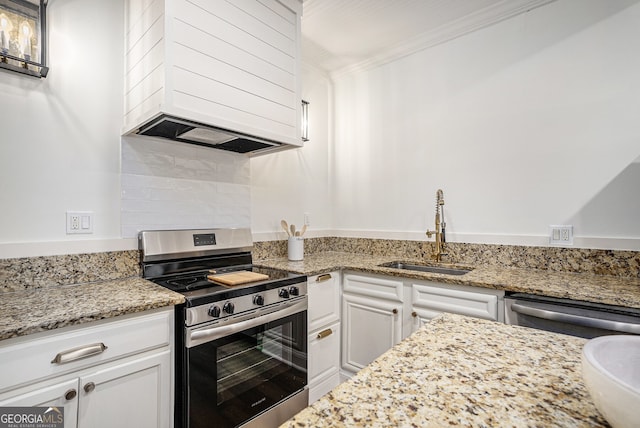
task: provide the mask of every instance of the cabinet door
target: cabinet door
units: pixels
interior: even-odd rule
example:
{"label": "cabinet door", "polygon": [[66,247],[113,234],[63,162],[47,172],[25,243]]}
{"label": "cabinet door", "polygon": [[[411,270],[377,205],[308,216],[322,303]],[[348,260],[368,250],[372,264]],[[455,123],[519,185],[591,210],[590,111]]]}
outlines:
{"label": "cabinet door", "polygon": [[170,427],[172,419],[171,385],[170,350],[129,360],[100,370],[80,378],[80,399],[78,421],[78,428],[111,428],[116,427],[147,428]]}
{"label": "cabinet door", "polygon": [[343,294],[342,343],[342,368],[354,372],[360,370],[401,340],[402,330],[403,308],[402,303],[347,294]]}
{"label": "cabinet door", "polygon": [[75,428],[77,424],[78,396],[78,378],[73,379],[47,386],[40,384],[31,385],[28,389],[24,388],[17,391],[11,391],[12,396],[8,396],[9,393],[0,396],[0,407],[33,407],[42,406],[64,408],[64,424],[65,428]]}

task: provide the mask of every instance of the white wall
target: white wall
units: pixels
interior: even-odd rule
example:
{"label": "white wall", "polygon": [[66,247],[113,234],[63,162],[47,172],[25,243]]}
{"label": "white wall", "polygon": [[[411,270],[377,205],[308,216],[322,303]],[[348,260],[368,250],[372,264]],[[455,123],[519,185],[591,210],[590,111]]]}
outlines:
{"label": "white wall", "polygon": [[300,228],[304,221],[304,212],[309,214],[310,225],[306,236],[324,236],[331,233],[333,208],[330,200],[331,161],[332,153],[330,149],[332,100],[332,90],[330,81],[323,73],[307,65],[303,65],[302,98],[310,103],[309,107],[310,111],[309,127],[310,141],[306,142],[303,148],[257,157],[251,159],[252,207],[252,229],[255,240],[284,239],[285,235],[280,226],[280,220],[284,219]]}
{"label": "white wall", "polygon": [[338,234],[352,236],[411,237],[424,240],[424,231],[433,226],[436,189],[443,188],[449,238],[466,242],[547,244],[549,224],[574,224],[577,246],[640,249],[640,208],[637,195],[638,174],[622,172],[640,155],[640,129],[637,124],[640,107],[640,5],[637,1],[561,0],[509,20],[374,69],[339,77],[335,83],[335,148],[334,225]]}
{"label": "white wall", "polygon": [[[172,227],[227,226],[250,226],[250,161],[242,156],[180,144],[131,137],[121,139],[123,107],[124,0],[55,0],[48,4],[49,61],[50,71],[47,79],[37,79],[0,70],[0,140],[0,258],[132,249],[137,248],[136,233],[138,229]],[[90,235],[66,235],[66,214],[68,210],[94,212],[94,233]],[[121,192],[121,140],[123,172]]]}
{"label": "white wall", "polygon": [[[574,223],[577,238],[610,248],[624,247],[626,238],[639,238],[638,163],[629,164],[640,156],[639,129],[634,123],[640,102],[640,55],[640,10],[637,1],[559,0],[548,6],[376,69],[332,81],[309,66],[303,76],[303,97],[311,102],[311,140],[301,149],[251,159],[251,225],[258,239],[282,238],[280,218],[301,225],[305,211],[311,215],[310,236],[341,234],[423,239],[425,229],[432,226],[435,189],[444,188],[449,237],[474,242],[545,243],[548,224]],[[120,138],[122,119],[123,0],[57,0],[49,3],[50,75],[40,80],[0,70],[0,243],[0,258],[135,248],[135,240],[121,237]],[[86,209],[95,213],[94,235],[66,236],[65,211]],[[176,157],[173,147],[162,145],[158,156]],[[217,182],[247,183],[232,175]],[[208,178],[198,184],[211,185]]]}
{"label": "white wall", "polygon": [[[123,0],[57,0],[49,2],[48,12],[50,73],[46,79],[38,79],[0,70],[0,141],[0,257],[38,253],[51,241],[47,251],[58,252],[64,248],[81,250],[93,247],[88,242],[76,244],[87,239],[100,241],[99,248],[114,246],[112,239],[120,237],[119,213],[120,209],[120,128],[122,123],[123,17]],[[95,212],[94,235],[68,237],[65,230],[65,214],[67,210],[86,210]],[[115,245],[122,246],[118,238]]]}

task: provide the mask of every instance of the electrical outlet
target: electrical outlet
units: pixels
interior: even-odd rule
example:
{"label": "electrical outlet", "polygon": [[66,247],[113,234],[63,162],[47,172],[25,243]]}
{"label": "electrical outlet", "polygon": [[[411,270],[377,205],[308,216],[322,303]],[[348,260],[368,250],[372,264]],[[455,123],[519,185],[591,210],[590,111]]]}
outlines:
{"label": "electrical outlet", "polygon": [[549,225],[550,233],[550,237],[549,239],[550,245],[559,246],[569,246],[573,245],[573,225]]}
{"label": "electrical outlet", "polygon": [[93,234],[93,212],[89,211],[66,211],[66,234]]}

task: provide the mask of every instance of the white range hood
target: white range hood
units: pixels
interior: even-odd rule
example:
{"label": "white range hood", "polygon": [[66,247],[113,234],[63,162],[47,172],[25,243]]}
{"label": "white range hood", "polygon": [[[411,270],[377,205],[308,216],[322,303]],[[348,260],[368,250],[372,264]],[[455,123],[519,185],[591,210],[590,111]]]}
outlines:
{"label": "white range hood", "polygon": [[302,4],[300,0],[270,0],[235,3],[222,0],[126,0],[125,110],[123,134],[157,137],[252,155],[302,146],[301,131],[300,60],[300,23]]}

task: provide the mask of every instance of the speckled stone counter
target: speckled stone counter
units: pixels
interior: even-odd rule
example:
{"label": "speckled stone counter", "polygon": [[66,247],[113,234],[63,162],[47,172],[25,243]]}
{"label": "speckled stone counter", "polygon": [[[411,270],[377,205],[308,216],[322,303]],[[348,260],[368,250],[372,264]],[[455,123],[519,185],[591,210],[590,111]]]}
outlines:
{"label": "speckled stone counter", "polygon": [[[420,272],[382,267],[378,265],[396,260],[411,261],[407,259],[400,259],[396,256],[377,256],[362,254],[335,252],[324,252],[304,256],[304,261],[290,262],[285,258],[257,260],[253,263],[263,266],[283,269],[302,274],[311,275],[342,269],[367,273],[435,281],[443,283],[459,284],[533,294],[564,298],[636,308],[640,308],[640,278],[587,274],[530,269],[479,265],[474,267],[473,271],[461,276],[457,276]],[[419,265],[424,261],[415,260]]]}
{"label": "speckled stone counter", "polygon": [[499,426],[536,427],[593,427],[608,426],[593,404],[582,381],[580,358],[585,340],[577,338],[454,315],[443,314],[380,357],[353,377],[295,416],[281,427],[431,427],[454,426],[493,427]]}
{"label": "speckled stone counter", "polygon": [[138,250],[124,251],[33,257],[10,259],[0,259],[0,293],[28,289],[95,282],[140,276],[139,254]]}
{"label": "speckled stone counter", "polygon": [[39,288],[0,293],[0,340],[98,320],[183,303],[185,298],[181,295],[138,277],[81,284]]}

